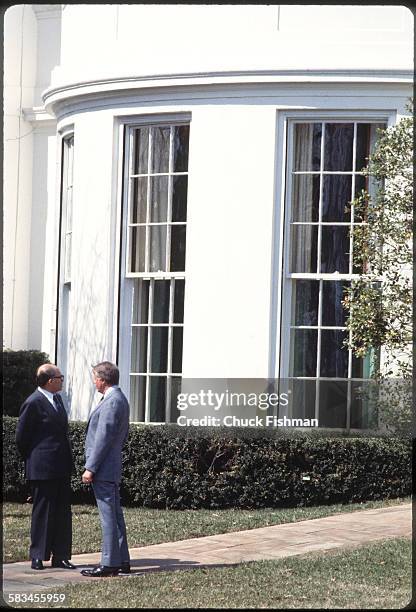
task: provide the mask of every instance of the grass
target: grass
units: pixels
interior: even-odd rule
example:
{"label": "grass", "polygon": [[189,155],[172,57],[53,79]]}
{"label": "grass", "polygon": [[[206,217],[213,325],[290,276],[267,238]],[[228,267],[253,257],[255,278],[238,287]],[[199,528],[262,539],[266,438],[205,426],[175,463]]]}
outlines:
{"label": "grass", "polygon": [[[273,561],[251,562],[232,567],[198,569],[182,571],[147,573],[141,576],[103,579],[96,582],[56,588],[47,592],[65,594],[65,601],[62,605],[49,603],[47,607],[86,608],[108,607],[115,608],[269,608],[277,609],[310,608],[400,609],[408,604],[411,598],[411,541],[405,537],[364,545],[358,548],[307,554]],[[41,607],[45,604],[28,603],[26,607]]]}
{"label": "grass", "polygon": [[[129,546],[131,548],[166,542],[255,528],[328,516],[336,513],[387,506],[410,501],[410,498],[366,502],[357,504],[335,504],[326,506],[248,510],[231,509],[221,510],[164,510],[144,508],[124,508]],[[7,503],[3,504],[3,563],[27,560],[30,542],[30,517],[32,505],[28,504]],[[73,554],[95,552],[101,550],[101,529],[96,506],[73,505]]]}

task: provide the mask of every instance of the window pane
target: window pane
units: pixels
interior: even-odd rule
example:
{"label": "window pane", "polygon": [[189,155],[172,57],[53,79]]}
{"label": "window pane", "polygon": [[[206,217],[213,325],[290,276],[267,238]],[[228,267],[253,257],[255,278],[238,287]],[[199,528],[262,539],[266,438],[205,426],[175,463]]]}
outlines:
{"label": "window pane", "polygon": [[344,273],[348,273],[349,269],[349,228],[344,226],[338,227],[332,227],[322,226],[322,244],[321,267],[321,272],[326,273],[335,272]]}
{"label": "window pane", "polygon": [[336,326],[341,327],[345,325],[348,312],[342,307],[341,300],[343,300],[346,287],[348,287],[350,283],[341,281],[323,281],[322,317],[322,325],[327,326]]}
{"label": "window pane", "polygon": [[186,225],[171,225],[171,271],[185,271],[185,261],[186,239]]}
{"label": "window pane", "polygon": [[322,127],[321,123],[307,123],[303,124],[294,124],[294,171],[313,171],[320,170],[321,144],[321,133]]}
{"label": "window pane", "polygon": [[300,280],[296,280],[294,285],[295,291],[295,308],[293,324],[296,325],[317,325],[318,321],[318,307],[319,285],[319,281]]}
{"label": "window pane", "polygon": [[170,379],[171,383],[171,418],[170,422],[175,422],[180,414],[180,412],[177,407],[177,397],[180,392],[181,394],[181,389],[182,377],[173,377]]}
{"label": "window pane", "polygon": [[154,283],[153,306],[153,323],[169,323],[169,303],[170,285],[170,281],[166,280],[156,280]]}
{"label": "window pane", "polygon": [[151,194],[150,198],[151,216],[151,222],[167,222],[168,193],[168,176],[163,176],[161,177],[150,177],[150,188]]}
{"label": "window pane", "polygon": [[346,205],[351,201],[352,195],[352,177],[344,175],[328,175],[323,177],[323,190],[322,219],[324,222],[335,221],[335,222],[350,221],[350,210],[346,211]]}
{"label": "window pane", "polygon": [[291,272],[317,272],[317,242],[318,230],[316,226],[302,225],[291,225]]}
{"label": "window pane", "polygon": [[292,210],[292,221],[317,221],[319,213],[319,202],[320,180],[319,175],[293,175],[293,187]]}
{"label": "window pane", "polygon": [[145,409],[146,387],[146,376],[130,376],[130,413],[132,421],[145,422]]}
{"label": "window pane", "polygon": [[68,186],[66,194],[66,231],[68,232],[72,230],[72,213],[73,205],[72,207],[73,199],[73,190],[72,185]]}
{"label": "window pane", "polygon": [[346,427],[347,400],[348,396],[348,383],[339,381],[319,381],[319,427],[344,428]]}
{"label": "window pane", "polygon": [[132,323],[137,324],[143,324],[148,323],[149,290],[149,281],[145,280],[141,281],[135,281],[133,288],[133,310]]}
{"label": "window pane", "polygon": [[169,172],[169,151],[170,131],[170,127],[155,127],[152,129],[153,139],[153,154],[152,173],[165,173]]}
{"label": "window pane", "polygon": [[149,140],[149,127],[144,127],[136,130],[135,131],[134,149],[133,160],[133,174],[148,174],[148,162]]}
{"label": "window pane", "polygon": [[346,331],[336,330],[321,330],[321,351],[320,374],[321,377],[332,377],[347,378],[348,374],[348,349],[343,346],[343,341],[347,336]]}
{"label": "window pane", "polygon": [[296,379],[289,382],[292,390],[291,398],[293,418],[315,418],[316,383],[316,380],[306,380]]}
{"label": "window pane", "polygon": [[148,180],[147,177],[132,178],[132,198],[130,216],[130,223],[146,223],[147,195],[147,184]]}
{"label": "window pane", "polygon": [[380,348],[372,349],[368,352],[366,356],[362,358],[358,358],[353,353],[352,362],[352,377],[355,378],[366,378],[364,379],[372,378],[379,368],[380,356]]}
{"label": "window pane", "polygon": [[148,335],[148,326],[144,327],[132,327],[131,363],[131,373],[147,373],[147,357]]}
{"label": "window pane", "polygon": [[317,341],[318,330],[293,329],[292,331],[293,361],[293,376],[316,376]]}
{"label": "window pane", "polygon": [[378,428],[378,418],[379,386],[371,382],[369,383],[364,383],[356,381],[351,382],[351,428]]}
{"label": "window pane", "polygon": [[325,125],[325,151],[324,170],[331,171],[352,171],[353,147],[353,137],[354,129],[352,123],[330,123]]}
{"label": "window pane", "polygon": [[167,372],[167,362],[168,340],[168,327],[151,327],[151,373],[163,373]]}
{"label": "window pane", "polygon": [[176,279],[175,282],[174,305],[174,310],[173,321],[176,323],[183,323],[184,319],[184,293],[185,281],[182,279]]}
{"label": "window pane", "polygon": [[172,221],[177,222],[186,222],[187,204],[187,198],[188,176],[174,176],[173,179],[172,207]]}
{"label": "window pane", "polygon": [[173,327],[172,330],[173,334],[172,357],[172,373],[182,373],[182,363],[183,341],[183,327]]}
{"label": "window pane", "polygon": [[165,422],[166,391],[167,377],[149,377],[150,395],[150,422]]}
{"label": "window pane", "polygon": [[149,226],[150,236],[150,272],[165,271],[166,265],[166,225]]}
{"label": "window pane", "polygon": [[145,271],[145,256],[146,234],[146,227],[130,227],[130,272],[141,272]]}
{"label": "window pane", "polygon": [[174,128],[173,157],[174,155],[173,172],[186,172],[188,169],[188,162],[189,140],[189,125],[184,126],[178,126]]}
{"label": "window pane", "polygon": [[384,124],[365,124],[359,123],[357,127],[356,163],[356,170],[360,172],[363,168],[367,167],[369,155],[373,153],[377,137],[377,129],[385,128]]}

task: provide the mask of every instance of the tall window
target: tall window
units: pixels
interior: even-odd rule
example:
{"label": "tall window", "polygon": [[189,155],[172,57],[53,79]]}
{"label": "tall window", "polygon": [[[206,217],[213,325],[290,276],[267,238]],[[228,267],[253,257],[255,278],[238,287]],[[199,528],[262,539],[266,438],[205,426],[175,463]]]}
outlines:
{"label": "tall window", "polygon": [[60,233],[59,308],[59,312],[57,344],[57,359],[65,376],[65,388],[70,402],[71,396],[71,383],[68,374],[70,311],[72,265],[72,233],[73,197],[74,135],[70,134],[62,139],[62,165],[61,198]]}
{"label": "tall window", "polygon": [[176,415],[172,397],[179,390],[181,381],[184,314],[186,231],[188,171],[189,125],[181,124],[137,126],[129,130],[128,201],[127,213],[126,276],[130,281],[131,292],[130,337],[130,401],[133,421],[168,422]]}
{"label": "tall window", "polygon": [[320,426],[339,428],[371,427],[371,415],[367,413],[363,402],[359,397],[358,389],[363,380],[368,379],[377,361],[377,355],[371,354],[360,360],[342,345],[348,334],[345,325],[346,313],[341,304],[346,286],[362,271],[354,267],[352,257],[354,247],[350,230],[354,225],[364,222],[346,205],[363,189],[371,189],[367,179],[360,173],[374,145],[378,128],[385,126],[375,123],[356,121],[291,122],[289,130],[289,163],[287,179],[287,203],[289,210],[286,238],[287,244],[285,270],[290,325],[289,350],[289,374],[293,387],[293,409],[296,414],[308,418],[318,418]]}

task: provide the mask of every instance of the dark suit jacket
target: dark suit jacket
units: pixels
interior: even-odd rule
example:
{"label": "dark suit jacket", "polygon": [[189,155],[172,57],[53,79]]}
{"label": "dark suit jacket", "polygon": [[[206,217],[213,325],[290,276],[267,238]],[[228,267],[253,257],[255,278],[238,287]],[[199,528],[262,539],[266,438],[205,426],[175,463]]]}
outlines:
{"label": "dark suit jacket", "polygon": [[57,413],[46,397],[37,390],[26,399],[21,408],[16,433],[16,442],[18,449],[25,461],[25,472],[27,480],[44,480],[69,477],[73,468],[73,463],[68,431],[68,419],[63,405]]}

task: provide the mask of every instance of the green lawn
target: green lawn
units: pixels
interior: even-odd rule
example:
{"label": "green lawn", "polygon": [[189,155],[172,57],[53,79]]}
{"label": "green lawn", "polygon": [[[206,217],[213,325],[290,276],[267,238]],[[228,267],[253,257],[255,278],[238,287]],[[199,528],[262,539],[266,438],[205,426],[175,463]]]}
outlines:
{"label": "green lawn", "polygon": [[[57,588],[47,592],[65,594],[64,604],[48,604],[48,607],[89,608],[105,607],[120,608],[270,608],[278,609],[309,608],[401,609],[411,600],[411,539],[399,538],[350,549],[313,553],[272,561],[245,563],[234,567],[212,568],[170,572],[145,573],[144,575],[103,579],[91,583]],[[26,607],[41,607],[45,604],[29,603]]]}
{"label": "green lawn", "polygon": [[[410,498],[376,501],[359,504],[338,504],[305,508],[242,510],[235,509],[219,510],[163,510],[143,508],[125,508],[125,516],[130,548],[190,538],[205,536],[322,517],[336,513],[387,506],[410,501]],[[31,504],[4,503],[3,508],[3,562],[28,560]],[[73,554],[99,551],[101,546],[101,531],[97,508],[93,506],[77,505],[73,507]]]}

